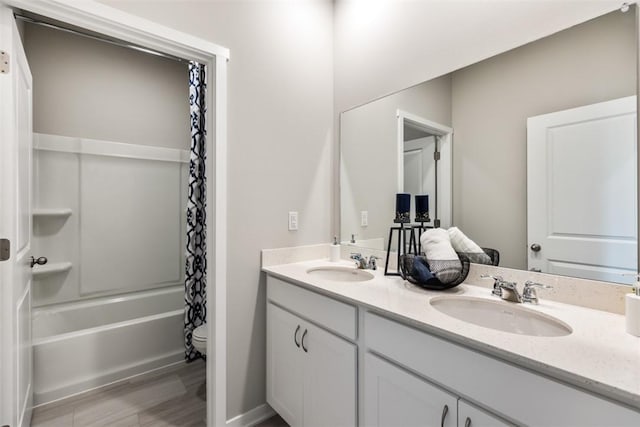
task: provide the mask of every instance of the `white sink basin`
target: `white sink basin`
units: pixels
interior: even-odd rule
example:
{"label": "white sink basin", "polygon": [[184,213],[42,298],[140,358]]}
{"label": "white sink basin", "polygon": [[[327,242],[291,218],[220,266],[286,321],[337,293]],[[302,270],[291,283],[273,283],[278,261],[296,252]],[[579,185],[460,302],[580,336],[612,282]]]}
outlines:
{"label": "white sink basin", "polygon": [[326,280],[348,282],[361,282],[371,280],[374,276],[369,272],[355,268],[334,266],[318,267],[307,270],[307,274]]}
{"label": "white sink basin", "polygon": [[546,337],[566,336],[572,333],[571,327],[565,323],[553,317],[523,307],[514,303],[499,301],[494,301],[478,298],[460,296],[456,297],[445,296],[431,299],[430,304],[439,311],[454,318],[480,326],[506,332],[524,335]]}

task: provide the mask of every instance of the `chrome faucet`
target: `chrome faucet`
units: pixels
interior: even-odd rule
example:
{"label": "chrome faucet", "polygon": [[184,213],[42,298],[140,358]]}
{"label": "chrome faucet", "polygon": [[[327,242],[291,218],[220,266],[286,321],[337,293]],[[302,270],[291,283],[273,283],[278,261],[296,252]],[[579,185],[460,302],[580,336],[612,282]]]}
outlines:
{"label": "chrome faucet", "polygon": [[552,289],[552,286],[535,282],[529,281],[524,282],[524,287],[522,296],[523,302],[528,302],[535,305],[539,304],[539,297],[538,299],[536,288]]}
{"label": "chrome faucet", "polygon": [[494,286],[491,294],[498,296],[504,300],[519,303],[525,303],[538,304],[539,300],[537,295],[536,288],[551,289],[552,286],[530,281],[525,281],[522,296],[518,291],[516,282],[510,282],[506,281],[500,276],[482,275],[481,278],[490,278],[494,280]]}
{"label": "chrome faucet", "polygon": [[351,253],[350,258],[354,260],[358,269],[366,269],[377,270],[377,265],[376,260],[380,258],[373,255],[370,256],[368,260],[359,253]]}
{"label": "chrome faucet", "polygon": [[523,299],[518,291],[516,282],[501,281],[496,285],[500,291],[500,297],[504,300],[513,302],[518,303],[522,303]]}

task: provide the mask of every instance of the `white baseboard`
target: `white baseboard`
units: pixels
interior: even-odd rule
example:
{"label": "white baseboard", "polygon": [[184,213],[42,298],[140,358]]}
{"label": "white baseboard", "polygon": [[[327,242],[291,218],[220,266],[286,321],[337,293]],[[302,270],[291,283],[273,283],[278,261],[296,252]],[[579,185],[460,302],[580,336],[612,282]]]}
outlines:
{"label": "white baseboard", "polygon": [[227,421],[226,426],[231,427],[250,427],[271,417],[276,414],[274,410],[267,404],[265,403],[250,410],[245,413],[239,415],[228,420]]}

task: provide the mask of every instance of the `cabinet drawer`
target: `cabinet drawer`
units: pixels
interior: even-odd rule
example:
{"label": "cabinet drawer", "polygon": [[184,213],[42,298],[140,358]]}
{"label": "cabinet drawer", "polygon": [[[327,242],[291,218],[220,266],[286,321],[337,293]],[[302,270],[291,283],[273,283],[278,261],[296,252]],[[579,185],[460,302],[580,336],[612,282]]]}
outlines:
{"label": "cabinet drawer", "polygon": [[[589,426],[615,425],[620,426],[640,426],[640,412],[604,399],[590,393],[559,382],[434,336],[430,334],[371,313],[365,313],[365,341],[370,349],[383,355],[470,400],[520,425]],[[574,354],[566,357],[579,357]]]}
{"label": "cabinet drawer", "polygon": [[267,276],[267,299],[321,326],[354,341],[357,337],[357,309],[353,306],[302,288],[273,277]]}

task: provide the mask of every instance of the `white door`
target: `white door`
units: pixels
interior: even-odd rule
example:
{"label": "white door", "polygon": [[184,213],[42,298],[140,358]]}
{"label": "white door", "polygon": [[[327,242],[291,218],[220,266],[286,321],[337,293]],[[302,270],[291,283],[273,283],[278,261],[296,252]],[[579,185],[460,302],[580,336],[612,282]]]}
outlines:
{"label": "white door", "polygon": [[[435,203],[435,162],[434,158],[435,146],[435,136],[426,137],[404,142],[404,192],[414,195],[428,194],[430,197],[430,203]],[[415,219],[415,204],[413,199],[411,205],[411,218]]]}
{"label": "white door", "polygon": [[304,354],[304,423],[304,427],[347,427],[356,426],[357,390],[356,382],[357,372],[357,351],[355,345],[312,325],[306,324],[301,344]]}
{"label": "white door", "polygon": [[637,267],[636,132],[636,98],[634,96],[529,118],[527,123],[528,267],[550,273],[600,280],[619,282],[624,281],[621,274],[635,272]]}
{"label": "white door", "polygon": [[496,416],[474,406],[461,399],[458,402],[458,427],[501,427],[514,426]]}
{"label": "white door", "polygon": [[10,241],[9,260],[0,261],[0,288],[2,348],[0,374],[1,394],[0,423],[15,426],[26,426],[30,425],[32,398],[31,296],[31,272],[30,265],[32,230],[31,210],[32,190],[32,78],[11,9],[0,7],[0,49],[8,55],[8,67],[0,76],[0,238]]}
{"label": "white door", "polygon": [[304,325],[298,317],[268,302],[267,307],[267,401],[282,417],[292,427],[303,426],[302,414],[303,408],[303,366],[302,337],[304,330]]}
{"label": "white door", "polygon": [[437,387],[423,379],[404,370],[391,363],[369,353],[365,357],[364,413],[365,415],[364,426],[389,427],[399,426],[406,427],[438,426],[447,427],[455,427],[457,423],[457,397]]}

